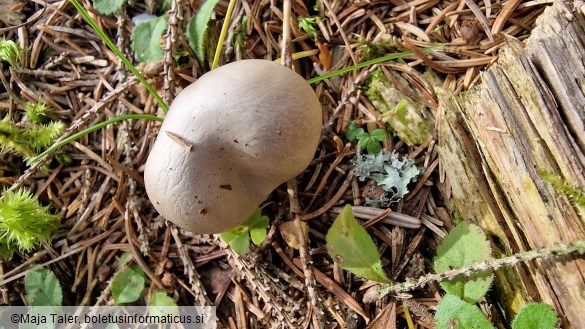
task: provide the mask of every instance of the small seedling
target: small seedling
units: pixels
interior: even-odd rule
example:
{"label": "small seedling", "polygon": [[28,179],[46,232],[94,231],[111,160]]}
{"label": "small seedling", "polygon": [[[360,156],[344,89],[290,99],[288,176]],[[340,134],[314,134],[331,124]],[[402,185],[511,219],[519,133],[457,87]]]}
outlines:
{"label": "small seedling", "polygon": [[315,26],[317,22],[318,17],[314,16],[310,16],[312,17],[299,17],[298,20],[299,27],[310,36],[313,38],[317,38],[318,36],[318,31]]}
{"label": "small seedling", "polygon": [[[478,226],[471,224],[464,223],[452,229],[444,238],[437,250],[437,254],[434,260],[434,267],[437,272],[442,272],[453,269],[465,267],[474,264],[483,262],[491,259],[491,248],[483,231]],[[494,276],[491,271],[487,271],[472,274],[470,277],[461,277],[454,280],[444,281],[440,282],[442,288],[448,293],[457,296],[463,300],[473,304],[478,302],[487,292],[492,283]]]}
{"label": "small seedling", "polygon": [[382,268],[380,257],[374,242],[367,232],[354,217],[350,205],[346,205],[342,212],[338,216],[329,230],[326,236],[327,248],[330,256],[340,267],[366,279],[382,283],[389,283],[390,281]]}
{"label": "small seedling", "polygon": [[60,225],[60,216],[51,214],[47,205],[43,207],[35,196],[24,188],[16,192],[5,191],[2,199],[0,199],[0,253],[5,259],[10,259],[15,251],[26,252],[31,250],[37,245],[50,242],[52,234],[57,231]]}
{"label": "small seedling", "polygon": [[267,228],[269,225],[269,217],[261,215],[261,208],[259,208],[242,224],[226,232],[220,233],[221,238],[230,245],[232,249],[238,253],[244,253],[249,249],[250,239],[256,246],[262,243],[266,237],[267,233]]}
{"label": "small seedling", "polygon": [[150,299],[148,305],[148,311],[150,315],[166,316],[168,314],[179,314],[179,309],[174,299],[168,296],[166,292],[162,291],[156,291],[151,294]]}
{"label": "small seedling", "polygon": [[358,140],[358,147],[362,149],[366,149],[369,154],[378,154],[381,150],[381,144],[386,138],[386,133],[384,129],[374,129],[371,133],[365,132],[363,128],[357,126],[354,120],[349,125],[346,133],[346,137],[349,141]]}

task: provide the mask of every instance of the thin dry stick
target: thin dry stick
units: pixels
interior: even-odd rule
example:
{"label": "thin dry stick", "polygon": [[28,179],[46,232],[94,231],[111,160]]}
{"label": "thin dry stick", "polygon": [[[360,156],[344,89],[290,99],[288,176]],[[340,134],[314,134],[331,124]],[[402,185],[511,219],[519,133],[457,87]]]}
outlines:
{"label": "thin dry stick", "polygon": [[496,270],[502,267],[506,267],[515,265],[521,262],[527,262],[539,258],[551,258],[570,254],[574,252],[585,254],[585,240],[581,240],[570,244],[561,244],[548,248],[541,249],[523,252],[510,256],[498,259],[487,261],[467,267],[452,270],[441,273],[422,276],[415,280],[408,280],[405,282],[389,286],[389,292],[397,294],[424,287],[428,283],[436,281],[451,280],[457,276],[462,275],[468,277],[475,273],[488,270]]}
{"label": "thin dry stick", "polygon": [[287,190],[289,195],[290,209],[291,214],[294,218],[294,224],[299,244],[299,253],[305,279],[305,283],[310,303],[309,307],[313,308],[312,314],[314,315],[313,322],[317,328],[323,328],[324,324],[323,318],[325,314],[324,309],[318,298],[318,293],[317,286],[313,269],[313,262],[308,247],[308,243],[301,225],[300,210],[297,193],[296,180],[292,179],[287,184]]}
{"label": "thin dry stick", "polygon": [[186,272],[188,276],[192,291],[195,292],[195,296],[197,300],[198,306],[204,306],[213,305],[209,299],[205,289],[202,283],[194,265],[192,262],[190,257],[188,257],[186,249],[182,242],[178,233],[178,229],[174,225],[171,229],[171,233],[177,245],[177,249],[183,263]]}
{"label": "thin dry stick", "polygon": [[[303,268],[305,279],[305,283],[310,303],[309,307],[313,310],[312,314],[314,315],[313,320],[315,327],[319,328],[323,328],[324,324],[324,312],[318,300],[318,295],[316,282],[313,271],[312,262],[307,243],[301,224],[300,215],[299,217],[300,209],[297,197],[296,177],[287,182],[290,205],[291,216],[294,217],[295,228],[300,247],[300,257],[303,264]],[[291,56],[288,47],[290,36],[290,27],[291,5],[290,0],[284,0],[283,5],[283,38],[281,46],[281,63],[287,67],[291,68]]]}
{"label": "thin dry stick", "polygon": [[334,21],[347,48],[347,50],[354,64],[354,65],[358,65],[358,62],[352,50],[351,45],[337,16],[333,11],[333,10],[328,0],[322,0],[325,5],[330,13],[332,18]]}
{"label": "thin dry stick", "polygon": [[[230,265],[237,272],[241,273],[245,276],[247,281],[258,295],[272,311],[272,312],[282,324],[284,328],[297,328],[298,326],[285,307],[286,303],[293,303],[293,300],[281,289],[277,285],[279,281],[275,278],[270,277],[261,267],[256,266],[240,255],[235,252],[228,246],[224,242],[220,242],[220,246],[226,251]],[[286,302],[283,303],[283,298]]]}
{"label": "thin dry stick", "polygon": [[285,67],[291,68],[292,62],[291,64],[292,58],[289,50],[290,34],[290,30],[291,8],[291,0],[284,0],[283,5],[283,28],[281,48],[281,56],[282,60],[281,61],[282,65],[287,66]]}
{"label": "thin dry stick", "polygon": [[171,6],[169,13],[168,28],[166,36],[166,40],[163,63],[163,72],[164,82],[163,86],[164,94],[164,100],[166,104],[170,104],[174,98],[175,92],[175,59],[178,36],[179,26],[183,18],[183,5],[181,0],[173,0]]}

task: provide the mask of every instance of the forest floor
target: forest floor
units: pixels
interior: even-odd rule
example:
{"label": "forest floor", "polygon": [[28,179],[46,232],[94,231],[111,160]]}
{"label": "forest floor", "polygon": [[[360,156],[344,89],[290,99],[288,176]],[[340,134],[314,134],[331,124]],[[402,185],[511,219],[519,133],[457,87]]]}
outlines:
{"label": "forest floor", "polygon": [[[293,2],[288,24],[283,25],[283,2],[256,0],[236,2],[220,64],[250,58],[279,59],[284,25],[291,28],[290,52],[304,57],[292,62],[295,70],[307,80],[392,53],[412,52],[402,58],[372,65],[311,84],[323,106],[324,130],[314,161],[296,180],[297,209],[291,209],[286,183],[273,192],[262,213],[272,219],[264,242],[239,256],[213,235],[201,235],[175,228],[155,211],[144,189],[143,168],[161,123],[147,120],[129,120],[109,125],[62,147],[56,156],[45,157],[31,169],[17,152],[3,152],[0,159],[0,183],[3,189],[28,189],[61,218],[61,228],[50,241],[29,252],[19,252],[0,262],[1,304],[22,304],[25,293],[23,278],[36,262],[53,270],[62,286],[64,305],[113,305],[112,283],[121,255],[128,251],[150,280],[138,303],[145,303],[153,291],[164,291],[180,305],[215,305],[221,328],[301,327],[352,328],[405,328],[411,319],[415,328],[433,328],[433,313],[441,295],[437,282],[400,296],[371,297],[374,283],[341,269],[327,253],[325,237],[342,204],[374,208],[372,201],[383,193],[372,180],[360,181],[353,173],[358,144],[345,135],[353,122],[368,132],[381,127],[385,133],[382,149],[412,160],[422,173],[402,199],[376,206],[420,219],[423,225],[417,229],[402,228],[379,220],[368,224],[367,232],[374,238],[386,274],[398,283],[433,271],[431,261],[437,246],[456,220],[443,196],[449,195],[449,183],[440,166],[437,130],[439,106],[434,87],[441,87],[456,93],[465,91],[480,81],[481,72],[495,62],[506,37],[525,40],[547,1],[514,1],[415,0]],[[0,117],[26,127],[25,103],[44,103],[51,108],[49,119],[66,123],[61,139],[106,120],[125,114],[165,115],[155,100],[68,1],[6,1],[0,7],[3,38],[15,41],[24,51],[19,63],[3,63],[0,96]],[[89,1],[81,2],[110,38],[131,58],[168,105],[177,93],[210,69],[209,59],[199,63],[187,40],[187,26],[202,3],[174,0],[165,12],[162,3],[131,1],[121,12],[100,16]],[[419,110],[428,132],[407,140],[390,129],[379,100],[372,96],[370,87],[376,73],[394,84],[394,99],[383,99],[392,108],[404,99]],[[132,18],[145,12],[161,16],[162,11],[173,25],[160,41],[162,58],[139,64],[131,47]],[[300,251],[287,244],[290,224],[298,214],[309,226],[308,236]],[[209,25],[209,45],[216,41],[229,2],[219,0]],[[426,54],[421,49],[441,45]],[[203,50],[212,54],[214,46]]]}

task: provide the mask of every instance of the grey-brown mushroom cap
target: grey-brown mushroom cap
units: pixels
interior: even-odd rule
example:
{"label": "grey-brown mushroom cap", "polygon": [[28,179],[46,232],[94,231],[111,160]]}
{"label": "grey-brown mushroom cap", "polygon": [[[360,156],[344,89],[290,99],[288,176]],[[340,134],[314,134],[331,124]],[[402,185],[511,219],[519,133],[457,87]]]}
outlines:
{"label": "grey-brown mushroom cap", "polygon": [[179,93],[171,106],[147,160],[144,174],[146,190],[155,209],[166,219],[180,227],[198,233],[219,233],[230,229],[244,222],[268,196],[278,186],[303,172],[313,159],[319,140],[322,123],[322,112],[320,103],[312,89],[303,78],[288,68],[270,61],[260,60],[244,60],[225,65],[206,74]]}

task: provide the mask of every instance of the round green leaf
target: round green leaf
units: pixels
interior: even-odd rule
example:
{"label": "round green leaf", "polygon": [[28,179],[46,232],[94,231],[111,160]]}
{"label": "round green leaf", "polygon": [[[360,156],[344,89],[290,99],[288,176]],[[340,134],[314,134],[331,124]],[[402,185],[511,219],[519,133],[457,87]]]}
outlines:
{"label": "round green leaf", "polygon": [[112,294],[117,305],[134,302],[139,299],[142,292],[145,286],[145,277],[143,272],[131,266],[122,271],[116,273],[113,278],[112,287]]}
{"label": "round green leaf", "polygon": [[132,30],[131,39],[131,48],[134,50],[137,60],[141,62],[153,61],[163,58],[163,53],[160,44],[162,33],[167,29],[167,21],[165,17],[158,17],[156,18],[138,25]]}
{"label": "round green leaf", "polygon": [[551,306],[541,303],[531,303],[522,308],[512,323],[512,329],[553,329],[557,328],[558,319],[557,314]]}
{"label": "round green leaf", "polygon": [[108,15],[118,12],[122,8],[126,1],[127,0],[93,0],[93,5],[97,12],[101,14]]}
{"label": "round green leaf", "polygon": [[475,305],[465,302],[456,296],[448,294],[440,302],[435,316],[437,329],[467,329],[471,328],[476,329],[494,329],[493,325],[487,320],[479,308]]}
{"label": "round green leaf", "polygon": [[377,141],[382,142],[386,139],[386,133],[384,129],[376,129],[371,132],[371,137]]}
{"label": "round green leaf", "polygon": [[26,273],[24,280],[26,297],[25,295],[26,302],[30,306],[61,306],[63,297],[62,291],[59,280],[53,272],[47,268],[39,268]]}
{"label": "round green leaf", "polygon": [[[451,231],[443,240],[437,251],[437,255],[434,260],[435,270],[439,273],[454,269],[460,268],[479,263],[491,259],[491,249],[484,233],[478,226],[471,224],[463,223]],[[470,303],[475,303],[481,299],[489,289],[494,277],[492,271],[486,271],[475,273],[468,278],[462,276],[451,280],[447,280],[440,282],[441,286],[446,292],[457,296]]]}

